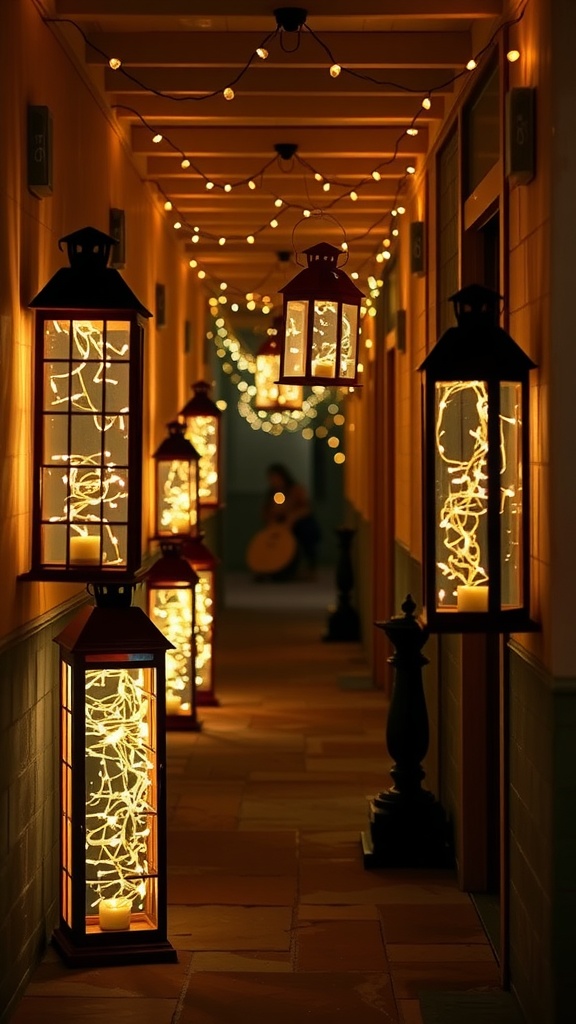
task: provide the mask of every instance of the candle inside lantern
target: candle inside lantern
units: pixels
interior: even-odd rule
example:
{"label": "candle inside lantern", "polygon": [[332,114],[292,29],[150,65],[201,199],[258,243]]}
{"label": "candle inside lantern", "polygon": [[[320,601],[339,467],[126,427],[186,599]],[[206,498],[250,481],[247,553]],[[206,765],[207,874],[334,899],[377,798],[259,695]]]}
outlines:
{"label": "candle inside lantern", "polygon": [[100,559],[101,543],[100,536],[88,535],[74,535],[70,537],[70,564],[100,564]]}
{"label": "candle inside lantern", "polygon": [[465,612],[488,612],[488,586],[457,586],[457,610]]}
{"label": "candle inside lantern", "polygon": [[124,897],[102,899],[99,904],[99,925],[102,930],[110,931],[129,930],[130,926],[131,912],[132,904],[130,900]]}
{"label": "candle inside lantern", "polygon": [[316,377],[332,377],[335,373],[333,360],[322,360],[318,359],[312,362],[312,375]]}
{"label": "candle inside lantern", "polygon": [[166,713],[169,715],[176,715],[180,714],[182,707],[182,700],[179,695],[171,692],[167,692],[166,697]]}

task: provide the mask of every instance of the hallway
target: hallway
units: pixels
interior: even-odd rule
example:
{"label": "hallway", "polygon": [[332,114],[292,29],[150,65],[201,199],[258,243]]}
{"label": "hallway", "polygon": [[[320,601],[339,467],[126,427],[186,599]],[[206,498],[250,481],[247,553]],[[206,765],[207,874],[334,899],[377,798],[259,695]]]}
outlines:
{"label": "hallway", "polygon": [[[389,784],[384,739],[385,702],[381,693],[371,688],[359,645],[321,644],[327,614],[314,607],[297,611],[228,608],[222,615],[218,661],[220,708],[201,709],[202,734],[169,734],[168,778],[169,834],[169,938],[178,951],[179,964],[79,970],[66,969],[51,949],[37,969],[13,1018],[14,1024],[80,1024],[110,1020],[143,1024],[239,1024],[246,1021],[292,1024],[308,1019],[316,1024],[419,1024],[462,1017],[421,1015],[419,992],[439,990],[479,991],[499,988],[498,969],[469,897],[459,891],[450,872],[364,871],[358,834],[367,824],[366,796]],[[282,599],[305,588],[296,583],[278,589]],[[496,1013],[479,1019],[467,1009],[466,1020],[505,1020]]]}

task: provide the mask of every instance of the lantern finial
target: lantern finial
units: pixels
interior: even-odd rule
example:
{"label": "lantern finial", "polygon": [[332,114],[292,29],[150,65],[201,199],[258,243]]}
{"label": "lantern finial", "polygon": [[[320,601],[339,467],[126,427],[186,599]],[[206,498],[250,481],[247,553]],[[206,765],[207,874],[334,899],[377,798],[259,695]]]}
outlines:
{"label": "lantern finial", "polygon": [[502,297],[495,291],[480,284],[471,284],[454,293],[449,299],[453,304],[456,318],[459,325],[464,328],[469,327],[484,327],[489,324],[495,327],[498,323],[499,305]]}
{"label": "lantern finial", "polygon": [[62,237],[59,241],[59,249],[62,250],[62,243],[66,243],[68,257],[71,267],[80,271],[92,274],[104,269],[108,262],[111,246],[117,244],[117,240],[110,235],[88,226]]}

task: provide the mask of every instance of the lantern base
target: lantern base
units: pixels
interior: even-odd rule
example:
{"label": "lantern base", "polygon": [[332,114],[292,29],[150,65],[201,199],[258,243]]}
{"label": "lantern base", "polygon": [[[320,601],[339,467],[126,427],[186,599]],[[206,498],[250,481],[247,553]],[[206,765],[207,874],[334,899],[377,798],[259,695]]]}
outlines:
{"label": "lantern base", "polygon": [[371,799],[369,803],[370,832],[361,832],[364,868],[451,868],[455,862],[451,845],[449,828],[443,808],[430,792],[421,789],[410,798],[393,790],[388,790]]}
{"label": "lantern base", "polygon": [[532,620],[527,612],[523,609],[505,609],[499,612],[461,612],[455,609],[442,611],[428,610],[424,617],[429,632],[441,634],[474,633],[527,633],[539,631],[541,626]]}
{"label": "lantern base", "polygon": [[208,693],[197,692],[196,697],[196,704],[200,707],[220,707],[221,704],[217,697],[213,693],[207,692]]}
{"label": "lantern base", "polygon": [[178,953],[168,940],[161,941],[156,939],[147,944],[137,943],[125,944],[109,942],[105,945],[93,946],[77,946],[62,928],[56,928],[52,936],[52,943],[68,967],[79,968],[151,963],[178,963]]}
{"label": "lantern base", "polygon": [[357,611],[351,607],[337,608],[328,618],[327,627],[328,631],[326,635],[322,638],[324,642],[358,642],[361,638],[360,620]]}

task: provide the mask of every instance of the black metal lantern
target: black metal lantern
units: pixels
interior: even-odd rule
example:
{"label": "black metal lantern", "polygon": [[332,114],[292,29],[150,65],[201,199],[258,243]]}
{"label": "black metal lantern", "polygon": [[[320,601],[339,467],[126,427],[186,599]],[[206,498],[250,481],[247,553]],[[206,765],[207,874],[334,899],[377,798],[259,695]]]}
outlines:
{"label": "black metal lantern", "polygon": [[165,654],[171,645],[140,608],[130,606],[132,587],[117,585],[95,586],[97,607],[84,608],[57,638],[61,660],[61,844],[60,924],[53,935],[56,947],[70,966],[94,966],[126,962],[176,962],[176,952],[167,940],[164,673]]}
{"label": "black metal lantern", "polygon": [[301,409],[303,400],[303,387],[296,384],[285,385],[277,383],[280,373],[281,341],[283,335],[283,319],[279,317],[274,320],[273,327],[268,331],[268,336],[256,353],[256,366],[254,383],[256,388],[256,395],[254,401],[254,407],[259,410],[270,411],[287,411]]}
{"label": "black metal lantern", "polygon": [[280,290],[283,294],[285,331],[281,354],[279,383],[286,385],[292,384],[333,386],[353,386],[357,384],[357,360],[362,292],[338,265],[338,257],[344,254],[330,243],[319,243],[305,250],[308,266]]}
{"label": "black metal lantern", "polygon": [[199,500],[199,454],[193,446],[184,436],[185,424],[173,420],[167,425],[169,433],[153,455],[156,465],[156,517],[155,536],[159,538],[179,536],[187,536],[198,529]]}
{"label": "black metal lantern", "polygon": [[148,604],[148,613],[152,621],[172,644],[172,649],[166,653],[166,726],[168,730],[200,730],[196,713],[195,654],[196,639],[195,606],[195,589],[199,578],[188,560],[180,556],[180,542],[161,541],[162,557],[156,561],[147,575],[146,581]]}
{"label": "black metal lantern", "polygon": [[28,579],[87,580],[99,578],[128,579],[140,568],[142,552],[141,507],[143,342],[144,319],[151,316],[116,270],[107,265],[114,238],[88,226],[59,240],[67,246],[70,267],[61,268],[30,303],[36,311],[36,348],[32,567]]}
{"label": "black metal lantern", "polygon": [[194,395],[179,414],[185,424],[185,435],[199,454],[199,499],[201,508],[218,508],[220,503],[221,411],[209,395],[210,385],[204,381],[199,381],[192,385]]}
{"label": "black metal lantern", "polygon": [[181,555],[189,561],[198,578],[195,594],[195,697],[197,706],[219,706],[219,702],[215,695],[215,664],[214,655],[216,596],[216,572],[217,562],[213,555],[203,542],[202,534],[183,541]]}
{"label": "black metal lantern", "polygon": [[532,628],[529,612],[529,372],[536,365],[498,324],[499,295],[483,286],[471,285],[452,295],[458,325],[447,330],[419,368],[424,372],[424,499],[425,603],[428,626],[435,631],[521,631]]}

